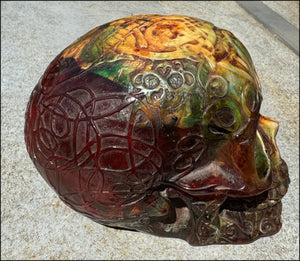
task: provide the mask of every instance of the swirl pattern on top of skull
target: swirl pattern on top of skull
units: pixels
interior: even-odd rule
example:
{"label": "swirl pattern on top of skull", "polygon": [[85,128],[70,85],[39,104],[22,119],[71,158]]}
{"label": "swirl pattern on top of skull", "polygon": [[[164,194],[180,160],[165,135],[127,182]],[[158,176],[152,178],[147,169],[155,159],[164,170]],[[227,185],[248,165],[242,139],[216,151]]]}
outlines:
{"label": "swirl pattern on top of skull", "polygon": [[281,229],[281,199],[286,193],[289,182],[287,166],[281,158],[275,141],[278,125],[276,121],[261,115],[259,111],[262,100],[261,87],[250,56],[244,45],[231,33],[201,19],[182,16],[140,15],[117,20],[93,29],[66,48],[52,61],[33,91],[26,112],[25,137],[28,152],[40,174],[66,204],[75,210],[103,225],[140,231],[160,236],[181,238],[193,245],[240,243],[249,243],[263,236],[270,236]]}

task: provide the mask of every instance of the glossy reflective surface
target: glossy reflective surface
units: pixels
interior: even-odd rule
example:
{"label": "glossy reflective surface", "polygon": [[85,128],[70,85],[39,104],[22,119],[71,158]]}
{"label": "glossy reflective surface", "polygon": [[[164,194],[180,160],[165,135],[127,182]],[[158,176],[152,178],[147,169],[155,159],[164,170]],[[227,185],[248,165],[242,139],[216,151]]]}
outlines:
{"label": "glossy reflective surface", "polygon": [[182,238],[193,245],[202,245],[224,243],[248,243],[262,236],[268,236],[278,232],[281,226],[281,199],[287,191],[289,182],[287,166],[280,157],[275,139],[278,128],[278,122],[258,114],[262,99],[260,85],[249,54],[241,42],[231,33],[203,20],[182,16],[143,15],[121,19],[96,28],[80,38],[59,54],[49,66],[32,93],[26,114],[25,139],[28,151],[39,172],[65,203],[77,211],[104,225],[136,230],[161,236]]}

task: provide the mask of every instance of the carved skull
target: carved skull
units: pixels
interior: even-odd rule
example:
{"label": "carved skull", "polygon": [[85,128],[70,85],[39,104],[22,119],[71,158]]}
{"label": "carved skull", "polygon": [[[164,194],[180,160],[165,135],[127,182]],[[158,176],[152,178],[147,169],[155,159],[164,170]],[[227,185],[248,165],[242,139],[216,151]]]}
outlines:
{"label": "carved skull", "polygon": [[114,21],[91,30],[60,53],[49,66],[32,93],[26,112],[25,137],[28,152],[40,174],[68,206],[99,223],[111,227],[141,231],[160,236],[181,238],[193,245],[232,243],[248,243],[262,236],[267,236],[278,232],[281,226],[281,199],[286,192],[289,182],[287,166],[280,156],[275,141],[278,123],[259,114],[262,99],[260,84],[249,54],[241,42],[231,33],[200,19],[183,16],[140,15]]}

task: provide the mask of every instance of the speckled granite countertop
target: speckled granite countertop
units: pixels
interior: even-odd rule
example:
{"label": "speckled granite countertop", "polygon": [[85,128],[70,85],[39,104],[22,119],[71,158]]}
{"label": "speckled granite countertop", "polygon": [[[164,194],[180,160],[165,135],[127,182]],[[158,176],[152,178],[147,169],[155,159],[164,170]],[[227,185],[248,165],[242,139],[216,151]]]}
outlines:
{"label": "speckled granite countertop", "polygon": [[[1,1],[1,177],[1,259],[57,259],[63,260],[135,259],[237,259],[269,260],[280,259],[299,259],[299,86],[299,57],[250,16],[236,2],[204,2],[200,1],[176,2],[159,1],[147,2],[120,2],[116,1],[92,2],[9,2]],[[282,230],[274,236],[260,239],[248,245],[216,245],[200,247],[193,247],[181,239],[161,238],[149,235],[104,227],[75,212],[62,203],[37,172],[26,151],[23,134],[25,109],[31,92],[48,65],[58,53],[76,39],[94,27],[125,16],[147,14],[179,14],[197,17],[212,22],[217,26],[233,32],[245,45],[250,53],[261,81],[264,100],[261,109],[262,114],[277,120],[280,124],[277,141],[282,158],[288,163],[291,182],[287,195],[283,199]],[[299,8],[299,2],[290,2],[286,7],[294,9],[289,17],[289,10],[283,10],[282,14],[294,24],[299,26],[299,11],[295,15],[294,8]],[[274,11],[278,5],[273,4]]]}

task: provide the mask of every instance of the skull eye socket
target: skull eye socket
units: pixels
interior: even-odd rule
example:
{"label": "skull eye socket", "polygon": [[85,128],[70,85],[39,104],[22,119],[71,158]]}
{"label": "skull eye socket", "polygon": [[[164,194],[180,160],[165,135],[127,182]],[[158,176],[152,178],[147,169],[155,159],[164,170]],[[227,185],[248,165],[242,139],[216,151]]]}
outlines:
{"label": "skull eye socket", "polygon": [[232,109],[228,107],[222,107],[216,111],[213,117],[213,119],[211,123],[208,128],[213,134],[227,134],[231,133],[231,128],[234,124],[235,122],[235,118],[234,113]]}
{"label": "skull eye socket", "polygon": [[212,102],[204,111],[203,115],[202,124],[204,131],[204,137],[210,139],[224,139],[230,138],[234,135],[242,131],[247,125],[249,119],[242,109],[241,104],[234,100],[228,97],[226,100],[222,99],[218,99]]}
{"label": "skull eye socket", "polygon": [[224,107],[217,110],[214,116],[214,118],[221,126],[219,127],[225,127],[223,128],[231,127],[235,122],[234,112],[233,112],[231,108],[227,107]]}

